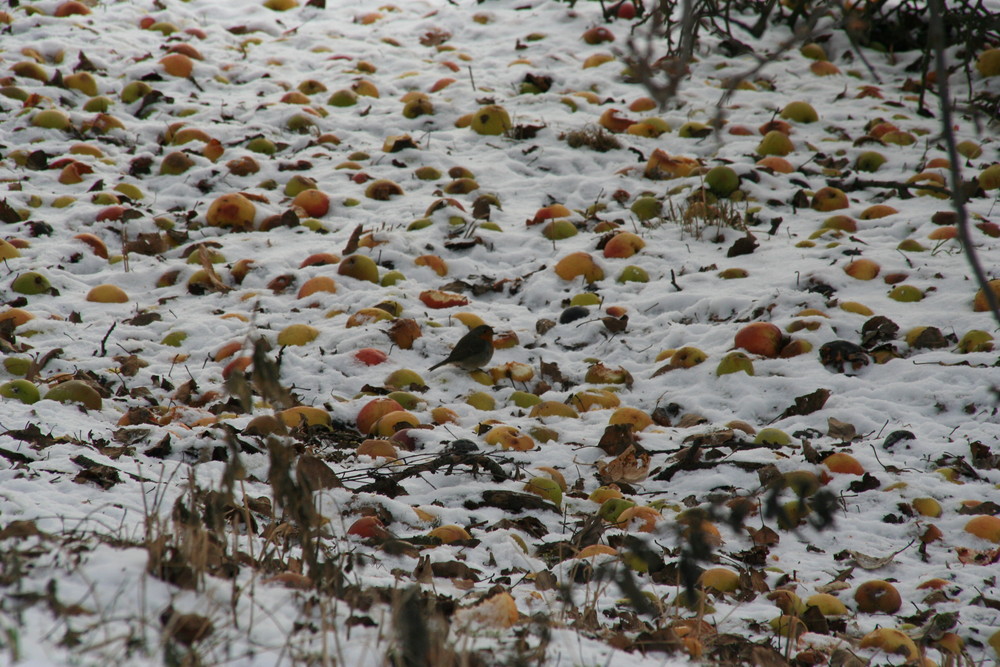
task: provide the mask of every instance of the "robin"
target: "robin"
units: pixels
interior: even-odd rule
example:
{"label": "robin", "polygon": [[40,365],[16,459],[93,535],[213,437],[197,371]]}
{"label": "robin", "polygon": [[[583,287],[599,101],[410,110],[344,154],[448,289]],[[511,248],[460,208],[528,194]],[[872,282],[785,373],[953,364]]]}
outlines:
{"label": "robin", "polygon": [[476,370],[489,362],[494,353],[493,340],[493,330],[490,326],[483,324],[472,329],[459,340],[447,358],[428,369],[433,370],[443,365],[451,363],[455,364],[466,370]]}

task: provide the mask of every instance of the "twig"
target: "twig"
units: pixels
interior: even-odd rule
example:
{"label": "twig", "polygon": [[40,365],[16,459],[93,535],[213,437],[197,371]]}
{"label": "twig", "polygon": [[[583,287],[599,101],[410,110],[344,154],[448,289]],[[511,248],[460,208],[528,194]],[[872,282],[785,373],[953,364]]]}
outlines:
{"label": "twig", "polygon": [[98,356],[104,357],[107,355],[106,346],[108,340],[111,334],[117,326],[117,321],[114,321],[102,339],[100,346],[100,355]]}

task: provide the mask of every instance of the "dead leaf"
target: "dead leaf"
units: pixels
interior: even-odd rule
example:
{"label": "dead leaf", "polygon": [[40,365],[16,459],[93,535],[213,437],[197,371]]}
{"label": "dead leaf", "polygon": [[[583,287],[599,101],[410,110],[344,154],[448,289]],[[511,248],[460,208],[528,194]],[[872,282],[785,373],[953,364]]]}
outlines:
{"label": "dead leaf", "polygon": [[780,537],[778,533],[772,529],[766,526],[760,529],[756,529],[749,526],[746,529],[753,543],[757,546],[768,547],[777,545],[780,541]]}
{"label": "dead leaf", "polygon": [[611,456],[617,456],[623,453],[630,447],[634,446],[637,442],[630,424],[612,424],[607,426],[598,444],[599,447]]}
{"label": "dead leaf", "polygon": [[854,550],[846,550],[846,553],[850,555],[856,564],[860,567],[866,570],[874,570],[879,569],[892,562],[897,555],[911,546],[912,542],[899,550],[883,557],[870,556]]}
{"label": "dead leaf", "polygon": [[360,237],[363,232],[363,225],[357,225],[352,231],[351,235],[341,254],[345,257],[353,253],[358,249]]}
{"label": "dead leaf", "polygon": [[793,416],[802,416],[811,414],[823,408],[831,394],[830,390],[820,388],[809,394],[799,396],[794,399],[794,404],[784,410],[780,417],[782,419]]}
{"label": "dead leaf", "polygon": [[416,320],[405,318],[400,318],[395,320],[386,333],[393,342],[402,349],[412,349],[413,341],[422,336],[420,325]]}
{"label": "dead leaf", "polygon": [[311,491],[316,491],[342,487],[343,485],[337,475],[323,460],[311,455],[301,455],[296,464],[296,476],[300,482]]}
{"label": "dead leaf", "polygon": [[0,540],[11,538],[24,539],[22,538],[35,536],[43,534],[38,529],[34,521],[30,520],[13,520],[0,531]]}
{"label": "dead leaf", "polygon": [[644,480],[648,475],[652,457],[647,452],[637,453],[636,445],[630,445],[624,452],[608,463],[598,462],[598,470],[602,483],[606,484],[619,482],[632,483]]}
{"label": "dead leaf", "polygon": [[727,252],[727,257],[734,257],[742,255],[752,254],[758,246],[756,239],[753,235],[748,232],[747,235],[736,240]]}
{"label": "dead leaf", "polygon": [[847,442],[851,441],[857,436],[856,429],[852,424],[830,417],[828,420],[828,436],[832,438],[837,439],[843,442]]}

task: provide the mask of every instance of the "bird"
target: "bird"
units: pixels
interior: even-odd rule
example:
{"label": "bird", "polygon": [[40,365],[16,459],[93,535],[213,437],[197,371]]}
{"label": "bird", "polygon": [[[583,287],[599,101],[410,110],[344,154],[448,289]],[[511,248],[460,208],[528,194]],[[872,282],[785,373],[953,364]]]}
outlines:
{"label": "bird", "polygon": [[493,340],[494,330],[488,325],[483,324],[475,327],[461,338],[456,344],[447,358],[433,366],[428,370],[434,370],[446,364],[455,364],[466,370],[474,370],[481,367],[489,362],[494,353]]}

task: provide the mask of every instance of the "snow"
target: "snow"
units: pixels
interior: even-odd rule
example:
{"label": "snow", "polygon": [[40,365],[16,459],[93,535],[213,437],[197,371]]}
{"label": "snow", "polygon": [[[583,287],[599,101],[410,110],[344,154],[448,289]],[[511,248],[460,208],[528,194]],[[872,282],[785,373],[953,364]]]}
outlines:
{"label": "snow", "polygon": [[[998,501],[999,469],[971,461],[970,442],[998,451],[997,352],[959,353],[956,341],[972,328],[997,333],[989,313],[972,311],[976,282],[958,241],[928,241],[934,212],[950,210],[950,201],[877,187],[850,191],[848,208],[827,213],[792,204],[794,194],[857,178],[904,182],[945,153],[936,120],[918,115],[914,95],[901,90],[915,53],[891,59],[869,50],[877,82],[829,24],[820,31],[841,74],[817,77],[794,49],[761,73],[775,89],[738,90],[725,109],[726,128],[702,140],[678,137],[680,124],[713,119],[723,79],[754,67],[751,56],[727,58],[707,36],[677,99],[660,111],[630,112],[627,105],[648,93],[620,76],[629,21],[609,23],[616,42],[587,46],[579,35],[602,22],[597,2],[397,2],[370,25],[359,18],[375,9],[347,2],[275,12],[252,0],[98,2],[89,16],[51,17],[59,2],[45,0],[12,9],[0,43],[0,78],[68,112],[76,129],[95,115],[82,109],[88,94],[12,74],[11,66],[38,54],[48,75],[71,73],[84,53],[123,130],[98,135],[33,127],[33,110],[12,97],[0,97],[0,196],[28,221],[3,224],[0,239],[28,241],[0,276],[2,301],[32,313],[5,357],[37,359],[58,348],[35,380],[42,390],[75,373],[90,373],[108,384],[102,408],[0,399],[0,531],[18,521],[33,521],[39,533],[5,537],[0,610],[0,662],[19,665],[146,665],[189,650],[163,629],[168,609],[209,617],[215,629],[190,650],[206,663],[244,667],[299,664],[385,664],[394,639],[392,606],[379,598],[359,609],[325,591],[300,591],[267,580],[277,571],[297,568],[298,541],[266,537],[283,520],[256,512],[257,533],[227,526],[222,549],[270,562],[225,576],[205,575],[191,591],[149,572],[146,541],[161,534],[200,555],[177,509],[205,490],[222,490],[232,441],[242,448],[234,499],[272,497],[266,439],[241,433],[252,417],[273,411],[259,395],[249,415],[228,401],[219,348],[230,341],[275,340],[289,323],[310,324],[320,332],[311,343],[279,349],[281,385],[348,426],[393,370],[413,369],[427,384],[413,413],[426,426],[403,464],[425,461],[468,438],[514,477],[498,481],[462,466],[406,478],[397,497],[357,489],[402,467],[355,454],[353,442],[299,434],[282,446],[324,458],[348,487],[317,491],[324,558],[345,568],[347,585],[401,592],[417,582],[418,557],[437,563],[461,562],[479,572],[478,581],[432,577],[418,585],[467,609],[500,588],[512,595],[522,619],[511,628],[474,624],[450,636],[457,650],[480,649],[502,665],[521,637],[551,665],[686,665],[685,653],[629,652],[614,642],[638,634],[624,618],[632,610],[615,579],[625,567],[619,557],[599,556],[612,578],[573,584],[574,559],[547,566],[538,547],[568,540],[600,506],[586,497],[602,484],[596,464],[613,460],[598,445],[612,411],[536,419],[511,402],[511,393],[536,387],[546,363],[563,375],[540,398],[560,402],[589,387],[583,377],[595,361],[630,372],[634,383],[612,388],[622,404],[646,412],[674,405],[670,425],[653,424],[637,436],[653,457],[649,476],[624,492],[641,505],[659,501],[662,517],[651,535],[609,526],[601,543],[636,535],[673,565],[682,545],[680,512],[723,497],[768,497],[754,464],[784,472],[824,469],[806,460],[808,450],[850,452],[880,485],[856,491],[857,476],[831,473],[825,488],[837,497],[835,528],[780,530],[773,517],[750,516],[746,525],[778,530],[764,574],[769,586],[791,585],[803,599],[834,581],[852,612],[840,634],[806,634],[792,649],[850,647],[879,664],[902,660],[856,646],[876,626],[904,627],[916,638],[933,614],[955,613],[970,658],[978,665],[996,661],[987,640],[997,629],[995,566],[962,562],[964,547],[996,559],[996,545],[966,533],[962,501]],[[644,192],[680,212],[701,184],[700,176],[654,181],[642,175],[653,150],[734,167],[756,224],[747,227],[759,245],[751,255],[726,256],[745,231],[663,217],[642,223],[628,208]],[[283,185],[296,173],[312,178],[332,200],[319,234],[302,225],[242,233],[205,225],[207,208],[218,195],[244,191],[255,198],[257,223],[290,207]],[[472,312],[519,343],[496,351],[489,367],[522,361],[536,370],[527,387],[504,379],[491,387],[453,366],[427,372],[466,331],[459,313]],[[745,323],[768,320],[782,329],[805,319],[819,326],[791,334],[813,348],[792,358],[753,357],[755,375],[715,373]],[[557,468],[569,484],[559,511],[530,511],[546,532],[541,538],[497,522],[525,517],[478,502],[487,490],[521,491],[542,465]],[[839,373],[819,362],[820,346],[839,339],[859,344],[867,317],[838,307],[856,301],[900,326],[893,344],[900,357]],[[694,435],[721,430],[736,420],[792,435],[790,446],[742,445],[707,447],[717,465],[656,479]],[[781,613],[765,594],[713,598],[705,619],[722,632],[783,648],[766,624]],[[757,167],[758,128],[794,99],[813,103],[819,123],[792,123],[792,175]],[[476,541],[393,554],[346,532],[357,517],[374,510],[400,540],[422,537],[436,525],[463,525]],[[618,133],[622,147],[602,153],[568,146],[561,135],[595,125],[609,107],[628,118],[661,117],[673,130],[655,139]],[[341,254],[358,225],[378,244],[357,251],[407,278],[388,288],[337,274],[337,266],[300,266],[314,252]],[[409,350],[392,345],[386,321],[348,327],[352,312],[393,301],[423,330]],[[455,122],[488,103],[504,105],[516,125],[538,127],[532,138],[480,135]],[[133,220],[97,222],[92,194],[125,182],[143,190]],[[999,160],[995,128],[958,113],[956,137],[980,143],[984,153],[961,164],[966,179]],[[874,578],[894,581],[904,604],[896,615],[857,613],[852,590]],[[558,435],[526,452],[502,451],[481,438],[492,419],[527,432],[542,424]],[[186,258],[199,242],[225,256],[214,270],[230,290],[191,294],[186,281],[202,267]],[[655,628],[698,614],[672,605],[678,587],[635,572],[636,584],[662,602],[662,615],[638,617]],[[629,259],[602,256],[597,221],[614,221],[647,243]],[[530,220],[552,202],[571,208],[579,234],[552,242]],[[309,78],[328,88],[310,96],[315,128],[302,135],[285,128],[302,107],[278,100]],[[607,276],[591,285],[558,277],[555,262],[577,250],[590,253]],[[60,169],[29,169],[17,160],[36,150],[91,166],[81,183],[60,183]],[[413,172],[420,166],[468,168],[481,188],[468,194],[444,194],[449,177],[423,182]],[[170,46],[183,42],[202,53],[191,80],[164,75],[157,62]],[[738,558],[753,542],[720,519],[716,564],[753,570]],[[202,141],[172,146],[163,137],[177,122],[206,132],[226,148],[216,163],[201,154]],[[856,142],[878,117],[917,137],[909,147]],[[159,253],[122,252],[125,243],[170,227],[189,237]],[[659,353],[686,345],[706,352],[705,363],[656,375]],[[331,94],[362,79],[375,83],[380,94],[344,108],[326,104]],[[145,78],[163,97],[146,108],[118,100],[125,83]],[[917,326],[937,326],[950,341],[939,349],[913,349],[902,338]],[[49,278],[53,292],[22,296],[9,287],[17,275],[33,269]],[[926,295],[918,303],[895,302],[883,277],[900,272]],[[558,324],[572,297],[592,290],[602,299],[584,319]],[[425,289],[461,291],[469,305],[435,310],[418,299]],[[822,388],[831,392],[823,409],[780,418],[796,398]],[[806,240],[834,213],[857,219],[858,231]],[[405,119],[400,98],[412,90],[428,93],[434,114]],[[989,277],[997,276],[998,239],[971,230]],[[484,193],[500,199],[489,218],[501,231],[474,226],[473,202]],[[859,254],[881,264],[876,280],[855,280],[842,269]],[[88,303],[87,291],[105,283],[125,289],[128,304]],[[996,189],[967,202],[975,224],[995,218]],[[158,173],[164,154],[183,149],[195,165],[181,176]],[[335,278],[338,291],[295,298],[301,283],[321,274]],[[392,179],[405,193],[382,202],[364,196],[373,179]],[[857,154],[872,149],[889,158],[875,174],[852,171]],[[628,329],[613,336],[598,319],[613,305],[627,310]],[[843,558],[848,550],[893,560],[870,573]],[[77,474],[94,463],[112,468],[118,479],[104,487]],[[549,93],[518,94],[528,72],[553,77]],[[920,517],[907,503],[925,496],[942,503],[941,518]],[[934,576],[949,580],[946,598],[932,603],[919,585]],[[829,434],[828,418],[851,423],[859,436],[847,444]],[[774,49],[790,33],[777,24],[755,45],[759,54]],[[353,354],[368,346],[388,352],[388,362],[366,367]],[[249,155],[259,163],[258,173],[235,176],[225,163]],[[105,261],[74,236],[86,232],[101,238],[113,258]],[[138,27],[144,16],[173,23],[180,31],[168,36]],[[948,455],[970,465],[955,483],[939,473]],[[260,134],[279,145],[273,156],[249,152],[245,143]],[[385,154],[385,138],[409,133],[418,147]],[[446,277],[412,261],[427,253],[445,259]],[[475,391],[494,397],[496,410],[480,411],[464,401]],[[534,576],[550,568],[567,591],[535,586]],[[648,283],[615,281],[628,264],[646,270]],[[457,413],[457,423],[433,425],[431,410],[444,405]],[[860,213],[877,202],[898,210],[885,218],[863,220]],[[151,408],[156,420],[132,425],[125,418],[135,408]],[[999,79],[973,75],[973,86],[996,96]],[[614,53],[617,60],[589,69],[582,62],[594,53]],[[941,529],[942,539],[917,549],[929,523]],[[241,284],[229,271],[242,258],[254,262]],[[433,30],[451,34],[439,47],[420,43]],[[129,173],[141,156],[153,159],[149,175]],[[80,142],[100,147],[102,158],[72,152]],[[425,212],[444,196],[465,207]],[[121,371],[129,354],[146,362],[131,375]],[[856,96],[864,85],[877,85],[885,99]],[[900,429],[915,436],[886,447],[886,436]],[[718,273],[742,267],[749,277],[724,281]],[[904,239],[917,239],[926,252],[899,251]],[[188,334],[178,348],[160,342],[179,330]],[[956,97],[965,99],[964,74],[951,78]],[[596,608],[595,628],[573,616]],[[190,380],[196,387],[191,401],[175,393]],[[695,426],[677,426],[687,412],[702,417]],[[283,293],[271,289],[284,275],[293,282]],[[432,225],[409,232],[410,223],[426,216]],[[728,133],[737,124],[752,129],[751,137]],[[81,605],[83,613],[57,612],[59,605]],[[148,453],[168,437],[169,454]],[[142,312],[159,316],[152,322],[129,321]],[[600,104],[572,94],[593,91]],[[429,93],[446,76],[456,82]],[[33,424],[41,435],[17,434]],[[317,142],[329,132],[340,144]]]}

